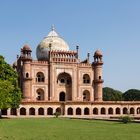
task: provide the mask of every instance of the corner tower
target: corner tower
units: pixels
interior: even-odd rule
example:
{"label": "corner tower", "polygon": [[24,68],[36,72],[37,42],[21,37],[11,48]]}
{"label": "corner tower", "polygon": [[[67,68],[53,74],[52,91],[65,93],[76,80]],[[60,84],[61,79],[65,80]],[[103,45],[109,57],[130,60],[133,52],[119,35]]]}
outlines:
{"label": "corner tower", "polygon": [[100,102],[102,101],[102,87],[103,83],[102,74],[102,67],[103,63],[102,58],[102,52],[100,50],[96,50],[94,54],[94,60],[93,64],[94,74],[94,85],[93,83],[94,87],[94,100]]}
{"label": "corner tower", "polygon": [[29,46],[29,45],[26,44],[26,46],[25,44],[21,50],[21,56],[20,56],[22,63],[22,76],[23,82],[22,87],[23,91],[21,92],[23,92],[23,96],[25,100],[29,100],[30,99],[31,83],[30,81],[32,80],[31,77],[31,63],[32,59],[31,56],[31,52],[32,52]]}

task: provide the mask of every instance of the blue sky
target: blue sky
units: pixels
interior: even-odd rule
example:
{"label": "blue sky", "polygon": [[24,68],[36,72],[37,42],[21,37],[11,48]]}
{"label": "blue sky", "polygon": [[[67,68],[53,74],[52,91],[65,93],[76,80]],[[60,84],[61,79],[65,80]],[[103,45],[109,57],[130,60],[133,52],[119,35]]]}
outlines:
{"label": "blue sky", "polygon": [[93,54],[96,49],[101,49],[103,53],[104,67],[103,73],[104,81],[104,86],[108,86],[122,91],[126,91],[127,89],[134,88],[140,89],[140,0],[68,0],[10,0],[0,0],[0,54],[4,56],[6,61],[11,64],[15,61],[16,55],[20,53],[20,49],[26,42],[30,45],[32,49],[32,56],[36,59],[35,51],[36,47],[43,38],[47,35],[50,30],[52,24],[54,24],[56,29],[60,36],[64,38],[69,45],[71,50],[75,50],[75,46],[78,45],[80,46],[80,57],[82,61],[85,57],[86,59],[87,52],[91,52],[91,61],[93,61]]}

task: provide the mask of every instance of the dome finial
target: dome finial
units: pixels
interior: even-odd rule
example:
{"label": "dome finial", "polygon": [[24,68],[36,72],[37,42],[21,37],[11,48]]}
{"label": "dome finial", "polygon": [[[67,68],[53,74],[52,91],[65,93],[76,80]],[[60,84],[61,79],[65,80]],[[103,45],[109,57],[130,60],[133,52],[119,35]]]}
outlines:
{"label": "dome finial", "polygon": [[52,31],[56,30],[55,29],[54,25],[52,25],[51,28]]}

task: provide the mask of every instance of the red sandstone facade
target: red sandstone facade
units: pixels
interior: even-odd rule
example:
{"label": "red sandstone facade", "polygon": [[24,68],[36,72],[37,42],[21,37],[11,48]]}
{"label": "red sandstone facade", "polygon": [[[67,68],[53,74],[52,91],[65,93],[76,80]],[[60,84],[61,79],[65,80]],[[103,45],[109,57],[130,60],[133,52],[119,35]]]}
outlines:
{"label": "red sandstone facade", "polygon": [[69,51],[67,45],[63,39],[59,37],[57,33],[52,29],[48,36],[38,45],[37,50],[37,56],[38,60],[33,60],[31,54],[32,51],[28,45],[24,45],[22,49],[19,57],[17,57],[17,62],[13,65],[15,69],[19,75],[19,85],[22,91],[23,99],[19,108],[17,109],[13,109],[3,110],[2,113],[4,115],[13,116],[46,116],[52,116],[56,112],[60,112],[62,116],[81,117],[103,117],[118,116],[126,114],[131,114],[135,116],[139,116],[140,110],[140,102],[107,102],[102,100],[102,87],[103,83],[102,72],[102,66],[103,64],[101,51],[97,50],[94,54],[94,62],[90,63],[89,57],[89,53],[87,54],[87,58],[81,62],[78,56],[79,47],[77,46],[75,51]]}

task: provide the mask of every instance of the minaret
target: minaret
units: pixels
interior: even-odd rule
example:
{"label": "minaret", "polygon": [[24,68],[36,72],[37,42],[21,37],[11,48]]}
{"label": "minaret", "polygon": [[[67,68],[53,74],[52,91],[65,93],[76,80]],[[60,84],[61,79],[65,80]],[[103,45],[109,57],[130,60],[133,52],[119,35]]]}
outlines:
{"label": "minaret", "polygon": [[94,74],[94,85],[93,83],[94,89],[94,100],[98,102],[101,102],[103,100],[102,97],[102,87],[103,83],[102,74],[102,67],[103,63],[102,58],[102,52],[100,50],[96,50],[96,52],[94,54],[94,60],[93,64]]}
{"label": "minaret", "polygon": [[25,44],[21,50],[21,54],[20,58],[21,56],[21,61],[23,62],[22,67],[23,65],[22,70],[22,80],[21,78],[22,82],[22,89],[23,97],[25,100],[29,100],[31,97],[30,93],[31,91],[31,79],[32,81],[31,76],[31,63],[32,59],[31,56],[31,52],[32,52],[29,46],[29,45],[26,44],[26,46]]}

